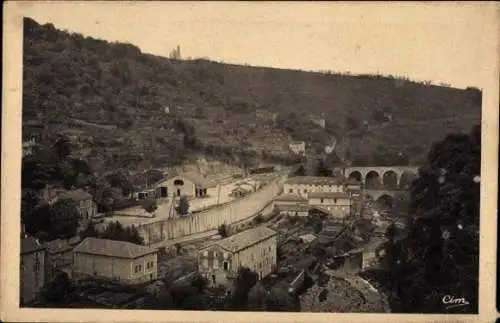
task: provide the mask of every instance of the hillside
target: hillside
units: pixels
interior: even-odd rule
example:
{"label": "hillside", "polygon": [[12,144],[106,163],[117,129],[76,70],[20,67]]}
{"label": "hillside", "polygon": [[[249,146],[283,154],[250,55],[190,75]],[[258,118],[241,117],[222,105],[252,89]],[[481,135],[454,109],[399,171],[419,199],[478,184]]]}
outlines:
{"label": "hillside", "polygon": [[[471,126],[479,122],[481,113],[481,92],[473,88],[464,90],[420,84],[406,80],[377,76],[354,76],[223,64],[204,60],[173,60],[142,53],[133,45],[108,42],[58,30],[51,24],[41,25],[25,17],[24,33],[23,113],[25,121],[37,119],[49,125],[46,137],[62,132],[72,140],[75,150],[99,170],[121,167],[140,168],[170,166],[194,159],[200,152],[235,163],[243,163],[247,158],[261,159],[263,149],[265,157],[286,158],[289,153],[285,147],[290,140],[305,140],[319,149],[336,139],[338,153],[342,158],[359,163],[386,162],[414,162],[427,152],[430,144],[450,132],[469,132]],[[323,118],[327,121],[325,130],[310,119]]]}

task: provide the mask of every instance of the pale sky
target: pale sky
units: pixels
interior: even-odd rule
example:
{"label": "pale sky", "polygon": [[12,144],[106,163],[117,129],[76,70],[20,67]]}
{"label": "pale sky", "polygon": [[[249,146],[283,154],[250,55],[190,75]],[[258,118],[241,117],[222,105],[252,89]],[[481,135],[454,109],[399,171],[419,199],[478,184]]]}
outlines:
{"label": "pale sky", "polygon": [[110,41],[129,42],[139,47],[144,52],[167,57],[174,47],[180,45],[182,57],[208,57],[213,60],[239,64],[308,70],[349,71],[354,74],[379,72],[386,75],[408,76],[411,80],[445,82],[457,87],[475,86],[482,89],[482,80],[488,71],[484,63],[486,46],[483,31],[485,21],[481,4],[441,4],[427,5],[411,3],[351,3],[347,4],[320,2],[311,3],[245,2],[184,2],[180,3],[170,2],[68,2],[63,3],[51,2],[28,2],[24,4],[23,13],[41,23],[52,22],[55,27]]}

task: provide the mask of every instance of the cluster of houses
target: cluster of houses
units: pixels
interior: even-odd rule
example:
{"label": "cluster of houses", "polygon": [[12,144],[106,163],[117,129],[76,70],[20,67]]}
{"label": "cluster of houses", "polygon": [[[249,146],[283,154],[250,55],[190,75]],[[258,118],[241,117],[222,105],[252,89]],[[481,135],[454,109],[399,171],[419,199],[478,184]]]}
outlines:
{"label": "cluster of houses", "polygon": [[[111,280],[126,285],[137,285],[154,283],[158,278],[158,249],[135,244],[129,242],[87,237],[82,241],[77,237],[67,240],[60,239],[53,241],[42,243],[35,238],[24,233],[21,237],[20,266],[21,283],[20,290],[21,304],[28,304],[37,301],[44,286],[54,278],[57,272],[65,272],[74,282],[90,278]],[[277,232],[264,226],[251,229],[215,242],[198,251],[198,269],[209,281],[212,286],[228,286],[236,277],[239,267],[248,267],[262,278],[268,275],[276,268],[277,260]]]}
{"label": "cluster of houses", "polygon": [[307,216],[312,208],[320,210],[338,219],[345,219],[360,212],[360,202],[362,187],[362,183],[351,179],[347,179],[341,176],[333,177],[297,176],[288,179],[285,183],[283,189],[283,193],[275,198],[274,202],[274,206],[277,211],[282,214],[301,216]]}

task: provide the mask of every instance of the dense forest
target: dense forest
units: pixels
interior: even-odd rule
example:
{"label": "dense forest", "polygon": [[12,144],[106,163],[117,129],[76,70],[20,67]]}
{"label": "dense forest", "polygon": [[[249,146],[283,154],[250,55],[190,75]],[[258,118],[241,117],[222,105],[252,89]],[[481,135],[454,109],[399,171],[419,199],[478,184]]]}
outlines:
{"label": "dense forest", "polygon": [[[24,19],[23,115],[25,121],[35,119],[48,125],[45,135],[66,134],[71,140],[73,153],[87,159],[96,171],[113,169],[117,167],[142,169],[175,165],[201,153],[237,162],[247,159],[272,159],[282,161],[287,158],[286,144],[291,140],[304,140],[319,150],[334,140],[337,144],[337,154],[343,162],[388,164],[420,163],[434,140],[450,133],[464,133],[481,119],[481,92],[473,87],[464,90],[418,83],[405,79],[372,75],[357,76],[233,65],[204,60],[179,60],[145,54],[132,44],[114,43],[56,29],[52,24],[41,25],[29,18]],[[313,121],[323,117],[326,122],[325,129]]]}

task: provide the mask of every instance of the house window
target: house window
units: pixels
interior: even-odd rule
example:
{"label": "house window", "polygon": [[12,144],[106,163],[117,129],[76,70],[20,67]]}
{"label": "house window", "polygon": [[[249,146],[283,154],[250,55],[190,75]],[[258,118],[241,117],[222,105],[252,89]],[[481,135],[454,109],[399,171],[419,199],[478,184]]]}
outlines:
{"label": "house window", "polygon": [[322,197],[320,200],[320,203],[323,203],[324,201],[324,199]]}
{"label": "house window", "polygon": [[307,193],[307,189],[304,189],[303,192],[306,193]]}
{"label": "house window", "polygon": [[293,193],[293,189],[291,187],[289,190],[289,193]]}
{"label": "house window", "polygon": [[223,266],[224,270],[228,270],[229,266],[228,267],[228,262],[225,261],[223,264]]}
{"label": "house window", "polygon": [[337,199],[334,199],[334,203],[336,204],[337,203]]}

